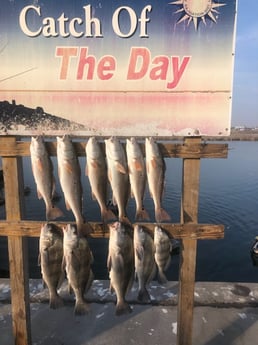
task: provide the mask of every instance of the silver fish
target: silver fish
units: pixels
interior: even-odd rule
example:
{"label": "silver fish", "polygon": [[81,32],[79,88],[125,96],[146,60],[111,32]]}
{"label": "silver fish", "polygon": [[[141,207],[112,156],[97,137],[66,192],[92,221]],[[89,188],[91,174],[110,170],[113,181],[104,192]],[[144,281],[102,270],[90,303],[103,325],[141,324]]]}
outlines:
{"label": "silver fish", "polygon": [[109,226],[110,231],[109,246],[107,265],[109,273],[110,281],[110,290],[115,291],[117,299],[116,306],[116,315],[119,315],[132,312],[131,308],[127,302],[125,301],[125,297],[131,288],[133,283],[134,277],[134,254],[133,245],[132,230],[128,224],[124,224],[119,222],[115,222]]}
{"label": "silver fish", "polygon": [[154,243],[153,239],[147,230],[143,227],[139,225],[135,225],[134,230],[134,242],[135,264],[135,272],[137,276],[138,280],[139,289],[138,290],[138,300],[145,303],[150,302],[151,299],[146,287],[151,281],[154,277],[156,273],[156,266],[154,258],[154,254],[155,250]]}
{"label": "silver fish", "polygon": [[167,279],[164,272],[166,271],[170,264],[171,260],[172,244],[170,239],[166,232],[163,230],[158,226],[156,226],[154,230],[154,236],[155,256],[155,261],[157,265],[158,269],[158,280],[161,284],[165,284],[167,283]]}
{"label": "silver fish", "polygon": [[88,141],[86,147],[87,164],[86,169],[86,175],[88,176],[91,187],[93,199],[96,199],[100,207],[101,213],[101,217],[104,223],[108,221],[108,220],[115,219],[115,216],[112,211],[108,209],[106,205],[107,203],[107,185],[108,181],[107,176],[107,168],[105,158],[101,148],[98,142],[95,137],[91,137]]}
{"label": "silver fish", "polygon": [[124,222],[129,222],[126,213],[126,206],[128,201],[130,188],[129,187],[129,182],[128,169],[127,165],[125,152],[122,145],[116,137],[112,137],[109,139],[105,140],[106,155],[107,159],[108,171],[108,177],[111,187],[113,194],[113,202],[118,206],[118,211],[119,221]]}
{"label": "silver fish", "polygon": [[75,303],[74,313],[77,315],[82,315],[89,312],[89,307],[84,298],[84,294],[89,290],[93,281],[93,273],[91,269],[91,265],[93,262],[93,256],[88,244],[86,237],[79,236],[78,234],[76,225],[68,224],[63,228],[64,238],[64,253],[62,266],[66,273],[68,281],[69,287],[69,292],[73,291],[75,295],[76,302]]}
{"label": "silver fish", "polygon": [[41,229],[39,243],[39,264],[41,268],[42,277],[44,282],[47,286],[49,291],[50,299],[49,305],[51,309],[56,309],[63,306],[63,302],[57,291],[57,290],[61,285],[64,279],[64,274],[62,269],[63,247],[63,236],[61,231],[56,225],[48,223],[42,226]]}
{"label": "silver fish", "polygon": [[46,148],[45,143],[42,137],[38,136],[39,137],[32,137],[30,147],[32,170],[37,189],[38,198],[44,200],[46,207],[46,220],[52,220],[57,218],[63,216],[63,212],[59,208],[54,205],[52,200],[54,195],[55,189],[55,181],[53,173],[53,165]]}
{"label": "silver fish", "polygon": [[136,221],[149,220],[149,216],[143,205],[143,199],[145,190],[146,182],[146,171],[145,164],[142,152],[139,145],[134,137],[126,140],[126,149],[127,157],[129,172],[129,176],[131,191],[131,195],[135,198],[136,206],[136,216],[135,214]]}
{"label": "silver fish", "polygon": [[147,177],[150,194],[153,200],[155,208],[155,218],[158,223],[164,221],[169,221],[170,217],[168,213],[162,208],[161,201],[164,188],[165,167],[165,163],[163,158],[160,153],[159,148],[157,144],[152,137],[150,138],[146,138],[145,143],[146,153],[146,157]]}
{"label": "silver fish", "polygon": [[82,200],[83,194],[81,182],[81,172],[79,163],[78,158],[74,149],[73,144],[69,136],[67,135],[61,137],[57,137],[57,153],[58,171],[60,183],[64,194],[66,206],[67,210],[72,210],[74,216],[76,221],[78,232],[80,234],[87,234],[91,232],[91,228],[89,224],[85,222],[84,218],[82,214]]}

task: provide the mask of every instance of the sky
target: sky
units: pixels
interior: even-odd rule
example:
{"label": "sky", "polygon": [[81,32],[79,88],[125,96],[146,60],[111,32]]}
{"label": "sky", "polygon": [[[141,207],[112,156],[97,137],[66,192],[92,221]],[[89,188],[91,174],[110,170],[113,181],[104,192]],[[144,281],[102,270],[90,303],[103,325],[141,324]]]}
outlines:
{"label": "sky", "polygon": [[249,126],[258,126],[258,23],[257,19],[258,9],[258,4],[257,0],[238,0],[237,29],[234,70],[233,91],[232,116],[232,126],[242,125]]}

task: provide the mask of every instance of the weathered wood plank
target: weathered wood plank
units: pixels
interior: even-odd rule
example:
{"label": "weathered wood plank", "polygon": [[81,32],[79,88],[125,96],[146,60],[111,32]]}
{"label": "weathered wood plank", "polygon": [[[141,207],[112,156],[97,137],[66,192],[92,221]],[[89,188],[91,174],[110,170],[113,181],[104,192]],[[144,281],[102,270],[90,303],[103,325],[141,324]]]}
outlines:
{"label": "weathered wood plank", "polygon": [[[196,269],[196,262],[197,240],[192,238],[182,239],[182,245],[180,259],[179,287],[178,312],[177,345],[192,345],[193,316],[194,300],[195,271]],[[183,159],[183,173],[181,215],[181,222],[184,224],[198,223],[198,209],[199,187],[200,163],[200,159]],[[200,143],[201,138],[187,138],[185,141],[185,145],[191,145],[194,147]]]}
{"label": "weathered wood plank", "polygon": [[[162,224],[161,227],[168,232],[170,236],[176,239],[188,238],[199,239],[222,239],[224,236],[224,225],[202,224],[174,224]],[[23,220],[18,222],[12,221],[0,221],[0,236],[15,236],[40,237],[40,228],[44,222],[38,221],[27,221]],[[103,228],[103,224],[90,222],[89,224],[92,226],[93,231],[90,237],[97,238],[109,238],[109,231],[107,227]],[[153,223],[138,223],[147,228],[150,232],[154,232],[155,224]],[[61,228],[67,224],[67,222],[52,222]]]}
{"label": "weathered wood plank", "polygon": [[[16,236],[8,237],[8,247],[11,290],[12,312],[12,317],[13,333],[16,345],[31,345],[31,339],[30,309],[29,300],[29,283],[27,249],[27,239],[22,236],[21,238],[17,232]],[[17,221],[21,219],[23,214],[22,200],[23,194],[23,182],[21,158],[12,157],[6,157],[2,159],[5,188],[6,215],[7,221]],[[11,138],[0,139],[0,148],[4,140],[7,145],[9,143],[10,147],[14,147],[16,139],[9,137]]]}
{"label": "weathered wood plank", "polygon": [[[162,154],[164,157],[179,158],[227,158],[228,150],[228,144],[196,143],[190,146],[187,142],[183,144],[181,143],[165,143],[159,142],[159,146]],[[29,156],[30,154],[29,148],[30,142],[22,142],[12,143],[12,145],[8,145],[7,142],[3,141],[0,148],[0,156],[7,156],[11,157],[20,156]],[[86,141],[79,142],[75,141],[74,145],[78,156],[85,156],[85,151]],[[56,156],[56,142],[46,141],[47,148],[51,156]],[[145,152],[145,148],[143,143],[140,143],[143,152]]]}

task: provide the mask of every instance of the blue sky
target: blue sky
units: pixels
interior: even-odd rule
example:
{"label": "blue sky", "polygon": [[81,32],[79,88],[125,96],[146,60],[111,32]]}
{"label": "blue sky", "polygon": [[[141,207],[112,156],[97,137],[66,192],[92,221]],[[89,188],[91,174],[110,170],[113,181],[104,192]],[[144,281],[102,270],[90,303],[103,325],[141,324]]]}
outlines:
{"label": "blue sky", "polygon": [[236,43],[236,51],[234,71],[233,96],[232,125],[258,126],[258,23],[257,19],[258,11],[258,0],[238,0],[237,30]]}

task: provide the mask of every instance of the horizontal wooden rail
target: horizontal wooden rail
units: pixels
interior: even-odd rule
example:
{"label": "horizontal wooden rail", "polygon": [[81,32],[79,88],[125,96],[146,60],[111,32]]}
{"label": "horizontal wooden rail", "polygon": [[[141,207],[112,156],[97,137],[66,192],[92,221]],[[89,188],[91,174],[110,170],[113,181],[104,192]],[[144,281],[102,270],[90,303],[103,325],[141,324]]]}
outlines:
{"label": "horizontal wooden rail", "polygon": [[[158,142],[163,157],[196,159],[201,158],[227,158],[228,152],[228,144],[222,144],[204,143],[188,145],[189,144],[170,143],[166,143]],[[0,156],[5,157],[26,156],[30,156],[30,142],[26,141],[19,141],[15,142],[11,145],[4,140],[0,136]],[[87,141],[81,142],[74,141],[74,145],[76,152],[78,156],[85,156],[85,148]],[[46,145],[49,153],[52,156],[56,156],[56,142],[46,141]],[[145,145],[142,143],[140,143],[143,152],[145,152]]]}
{"label": "horizontal wooden rail", "polygon": [[[172,238],[179,239],[185,238],[198,239],[222,239],[224,236],[224,225],[202,224],[191,224],[164,223],[160,226],[169,233]],[[23,220],[21,221],[0,221],[0,236],[16,236],[39,237],[40,233],[41,226],[47,222],[41,221],[35,221]],[[109,231],[107,226],[105,226],[101,223],[90,222],[89,224],[91,225],[93,230],[90,237],[97,238],[109,238]],[[138,223],[147,228],[151,232],[153,232],[155,227],[158,224],[152,223]],[[59,222],[52,222],[61,228],[65,226],[68,222]],[[75,222],[69,222],[70,224]]]}

